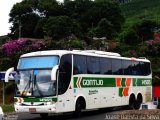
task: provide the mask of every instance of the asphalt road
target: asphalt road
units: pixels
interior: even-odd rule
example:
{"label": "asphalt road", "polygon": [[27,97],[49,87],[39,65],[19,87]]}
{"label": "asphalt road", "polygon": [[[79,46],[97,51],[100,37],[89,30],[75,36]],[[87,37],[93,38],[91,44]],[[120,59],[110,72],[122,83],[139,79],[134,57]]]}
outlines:
{"label": "asphalt road", "polygon": [[[65,114],[53,115],[54,114],[49,115],[46,119],[45,117],[45,120],[108,120],[110,119],[106,119],[106,115],[116,114],[116,112],[121,111],[121,109],[118,109],[110,111],[107,109],[102,110],[100,111],[101,110],[87,111],[83,112],[81,117],[80,118],[76,118],[70,113]],[[18,114],[18,120],[42,120],[42,119],[39,114],[34,114],[24,113],[20,113],[22,114]]]}

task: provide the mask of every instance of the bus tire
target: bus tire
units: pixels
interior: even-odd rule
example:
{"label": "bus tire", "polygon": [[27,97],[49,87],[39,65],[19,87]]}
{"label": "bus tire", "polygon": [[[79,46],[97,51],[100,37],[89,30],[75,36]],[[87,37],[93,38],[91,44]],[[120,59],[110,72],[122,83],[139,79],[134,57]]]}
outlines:
{"label": "bus tire", "polygon": [[81,115],[82,108],[81,101],[82,100],[78,99],[75,106],[74,116],[76,117],[80,117]]}
{"label": "bus tire", "polygon": [[141,105],[143,101],[143,98],[141,94],[138,94],[136,102],[135,107],[136,110],[140,109]]}
{"label": "bus tire", "polygon": [[130,110],[135,109],[136,99],[135,100],[135,95],[133,94],[131,94],[129,100],[129,108]]}
{"label": "bus tire", "polygon": [[46,113],[42,113],[40,114],[41,118],[47,118],[48,116],[48,114]]}
{"label": "bus tire", "polygon": [[81,98],[78,98],[75,106],[74,116],[76,117],[80,117],[81,115],[82,109],[85,109],[86,105],[85,100],[83,97],[79,97]]}

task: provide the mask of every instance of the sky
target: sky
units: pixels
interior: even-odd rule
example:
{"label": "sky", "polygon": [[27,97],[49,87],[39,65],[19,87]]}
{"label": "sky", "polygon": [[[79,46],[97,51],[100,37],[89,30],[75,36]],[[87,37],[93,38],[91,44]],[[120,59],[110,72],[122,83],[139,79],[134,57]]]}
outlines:
{"label": "sky", "polygon": [[[23,0],[0,0],[0,36],[5,35],[7,35],[10,31],[11,24],[7,23],[9,22],[9,15],[10,11],[14,4],[18,3],[16,2],[20,2]],[[56,0],[59,1],[64,1],[62,0]]]}

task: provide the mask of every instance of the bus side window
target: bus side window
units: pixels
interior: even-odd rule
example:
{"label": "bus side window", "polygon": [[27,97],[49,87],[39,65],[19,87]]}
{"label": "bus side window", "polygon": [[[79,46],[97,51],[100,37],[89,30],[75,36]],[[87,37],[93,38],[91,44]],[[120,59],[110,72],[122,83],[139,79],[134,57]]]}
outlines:
{"label": "bus side window", "polygon": [[132,62],[129,60],[122,60],[123,68],[123,74],[126,75],[132,75]]}
{"label": "bus side window", "polygon": [[136,68],[137,74],[135,75],[142,75],[141,67],[140,62],[136,62]]}
{"label": "bus side window", "polygon": [[112,62],[110,58],[100,58],[100,73],[102,74],[111,75],[112,73],[112,63],[111,65]]}
{"label": "bus side window", "polygon": [[73,73],[74,75],[79,74],[86,74],[87,72],[86,58],[86,56],[78,55],[74,55],[73,60],[74,58],[74,63],[73,61],[74,66]]}
{"label": "bus side window", "polygon": [[132,67],[132,75],[137,75],[136,65],[134,64]]}
{"label": "bus side window", "polygon": [[120,59],[112,59],[112,74],[115,75],[122,75],[123,73],[122,64],[122,60]]}
{"label": "bus side window", "polygon": [[87,57],[87,73],[90,74],[100,74],[100,70],[99,59],[98,57],[93,57],[89,56],[91,57]]}

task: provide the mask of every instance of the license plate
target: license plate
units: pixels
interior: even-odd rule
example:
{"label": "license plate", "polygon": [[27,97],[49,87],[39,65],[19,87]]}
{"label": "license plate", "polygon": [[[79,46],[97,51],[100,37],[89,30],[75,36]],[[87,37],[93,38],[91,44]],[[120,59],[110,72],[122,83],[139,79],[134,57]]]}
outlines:
{"label": "license plate", "polygon": [[36,112],[36,108],[29,108],[29,112]]}

